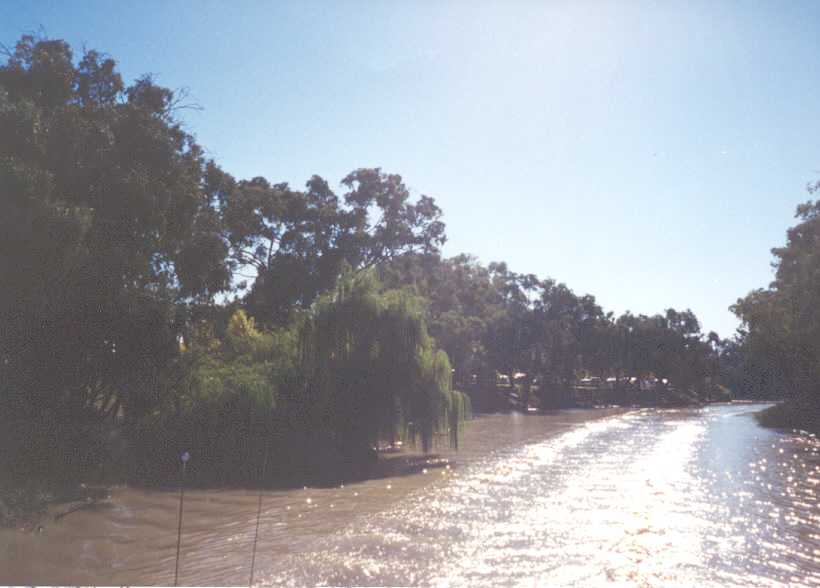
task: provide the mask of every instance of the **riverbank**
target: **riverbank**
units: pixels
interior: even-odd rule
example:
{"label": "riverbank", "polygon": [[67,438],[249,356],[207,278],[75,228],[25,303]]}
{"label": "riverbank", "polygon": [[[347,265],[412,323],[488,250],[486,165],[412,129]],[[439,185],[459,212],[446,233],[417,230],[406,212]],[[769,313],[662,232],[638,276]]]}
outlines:
{"label": "riverbank", "polygon": [[29,486],[0,487],[0,529],[5,528],[17,529],[19,531],[38,531],[44,522],[50,520],[59,520],[80,509],[93,507],[100,501],[110,498],[110,490],[108,486],[86,486],[84,483],[60,488],[50,488],[35,485]]}
{"label": "riverbank", "polygon": [[[597,420],[626,412],[626,408],[561,410],[539,415],[501,414],[479,416],[468,423],[458,451],[448,449],[443,439],[432,456],[413,451],[384,455],[370,480],[318,488],[312,487],[263,491],[263,516],[260,528],[257,565],[275,567],[275,559],[300,553],[311,542],[401,503],[413,494],[433,485],[445,485],[458,478],[465,467],[514,447],[554,437]],[[122,486],[111,488],[111,497],[55,521],[52,510],[41,523],[42,532],[22,532],[10,529],[0,530],[0,584],[169,584],[173,581],[178,501],[177,489],[155,490]],[[246,572],[250,556],[259,491],[244,489],[196,489],[186,491],[180,580],[181,584],[224,585],[247,583]]]}
{"label": "riverbank", "polygon": [[820,434],[820,406],[814,405],[801,405],[796,402],[786,401],[761,411],[756,414],[757,421],[763,426],[776,429],[802,430],[815,434]]}

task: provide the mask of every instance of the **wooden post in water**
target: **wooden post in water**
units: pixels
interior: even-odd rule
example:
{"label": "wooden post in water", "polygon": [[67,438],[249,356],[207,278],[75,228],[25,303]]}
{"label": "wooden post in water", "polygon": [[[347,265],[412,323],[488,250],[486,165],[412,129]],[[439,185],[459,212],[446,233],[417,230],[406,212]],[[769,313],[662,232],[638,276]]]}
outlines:
{"label": "wooden post in water", "polygon": [[[255,560],[261,516],[263,493],[264,486],[261,486],[259,491],[256,524],[255,534],[254,538],[250,571],[249,588],[251,588],[253,584],[255,564]],[[264,484],[269,455],[269,440],[265,446],[265,453],[262,471],[262,484]]]}
{"label": "wooden post in water", "polygon": [[181,455],[182,467],[180,489],[180,494],[178,520],[178,537],[176,555],[175,573],[174,580],[174,586],[178,586],[179,558],[180,560],[181,540],[183,513],[184,493],[185,479],[186,465],[191,455],[186,451]]}

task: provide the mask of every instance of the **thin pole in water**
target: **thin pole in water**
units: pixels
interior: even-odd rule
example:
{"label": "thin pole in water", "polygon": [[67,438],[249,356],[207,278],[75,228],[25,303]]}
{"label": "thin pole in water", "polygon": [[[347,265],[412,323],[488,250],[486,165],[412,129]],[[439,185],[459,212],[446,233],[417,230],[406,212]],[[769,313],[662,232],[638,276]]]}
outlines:
{"label": "thin pole in water", "polygon": [[178,538],[176,554],[176,560],[174,582],[174,586],[178,586],[179,558],[180,560],[181,541],[184,495],[185,479],[186,465],[191,455],[186,451],[181,455],[182,467],[180,489],[180,495],[178,519]]}
{"label": "thin pole in water", "polygon": [[[250,569],[249,588],[252,587],[253,583],[255,565],[255,561],[261,516],[263,493],[263,489],[260,488],[258,499],[258,504],[255,535],[253,545],[251,566]],[[264,484],[269,455],[269,444],[266,443],[262,472],[262,481]]]}

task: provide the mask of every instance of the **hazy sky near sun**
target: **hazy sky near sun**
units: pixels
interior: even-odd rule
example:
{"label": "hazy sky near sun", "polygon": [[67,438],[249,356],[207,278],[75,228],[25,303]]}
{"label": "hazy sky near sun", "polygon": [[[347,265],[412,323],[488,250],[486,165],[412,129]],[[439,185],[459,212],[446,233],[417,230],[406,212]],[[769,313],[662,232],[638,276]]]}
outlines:
{"label": "hazy sky near sun", "polygon": [[374,166],[402,174],[415,193],[433,195],[444,210],[448,236],[446,255],[470,251],[483,262],[506,260],[514,271],[553,277],[580,293],[593,293],[606,309],[650,314],[671,306],[695,310],[704,328],[728,337],[738,324],[726,307],[750,290],[772,280],[770,248],[783,242],[797,203],[807,200],[806,183],[820,177],[820,2],[592,2],[329,2],[37,2],[0,1],[0,41],[10,46],[22,33],[42,27],[46,35],[112,54],[127,80],[152,72],[164,86],[187,87],[203,111],[185,113],[186,125],[224,168],[238,177],[262,176],[300,186],[315,172],[336,184],[349,170]]}

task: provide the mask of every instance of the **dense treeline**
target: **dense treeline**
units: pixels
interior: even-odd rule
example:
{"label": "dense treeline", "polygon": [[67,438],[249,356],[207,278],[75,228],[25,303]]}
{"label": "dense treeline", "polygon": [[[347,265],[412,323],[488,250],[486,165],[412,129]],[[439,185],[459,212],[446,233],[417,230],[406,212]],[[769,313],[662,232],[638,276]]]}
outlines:
{"label": "dense treeline", "polygon": [[383,280],[393,287],[411,287],[429,301],[428,320],[430,331],[455,364],[455,381],[465,389],[472,381],[487,382],[500,372],[512,383],[517,373],[524,391],[534,394],[543,408],[570,405],[572,387],[581,375],[615,379],[615,386],[626,386],[631,379],[652,376],[669,381],[688,400],[708,399],[718,392],[716,385],[720,377],[720,356],[732,343],[720,340],[715,333],[703,334],[693,312],[669,309],[662,315],[649,316],[626,313],[618,317],[604,311],[591,295],[578,296],[564,284],[530,274],[515,274],[503,263],[492,263],[485,267],[466,255],[443,259],[436,255],[412,254],[393,260],[382,268]]}
{"label": "dense treeline", "polygon": [[209,158],[176,117],[184,98],[144,77],[126,86],[110,57],[89,50],[76,59],[66,42],[24,36],[0,69],[0,422],[3,447],[0,469],[4,479],[37,483],[58,478],[69,483],[95,474],[163,482],[173,476],[181,450],[193,452],[192,474],[204,481],[259,482],[266,453],[275,457],[268,475],[338,479],[366,466],[379,442],[416,441],[427,450],[438,434],[455,444],[471,403],[463,391],[472,386],[494,385],[497,374],[524,375],[524,387],[546,407],[567,404],[573,384],[584,373],[623,380],[653,374],[698,398],[720,376],[720,356],[728,344],[703,333],[690,310],[653,316],[605,313],[592,296],[578,296],[562,283],[510,271],[504,262],[483,266],[469,256],[442,258],[438,249],[446,241],[441,211],[431,197],[413,198],[400,176],[373,169],[357,169],[342,180],[339,194],[320,176],[311,177],[302,190],[260,177],[238,181]]}

